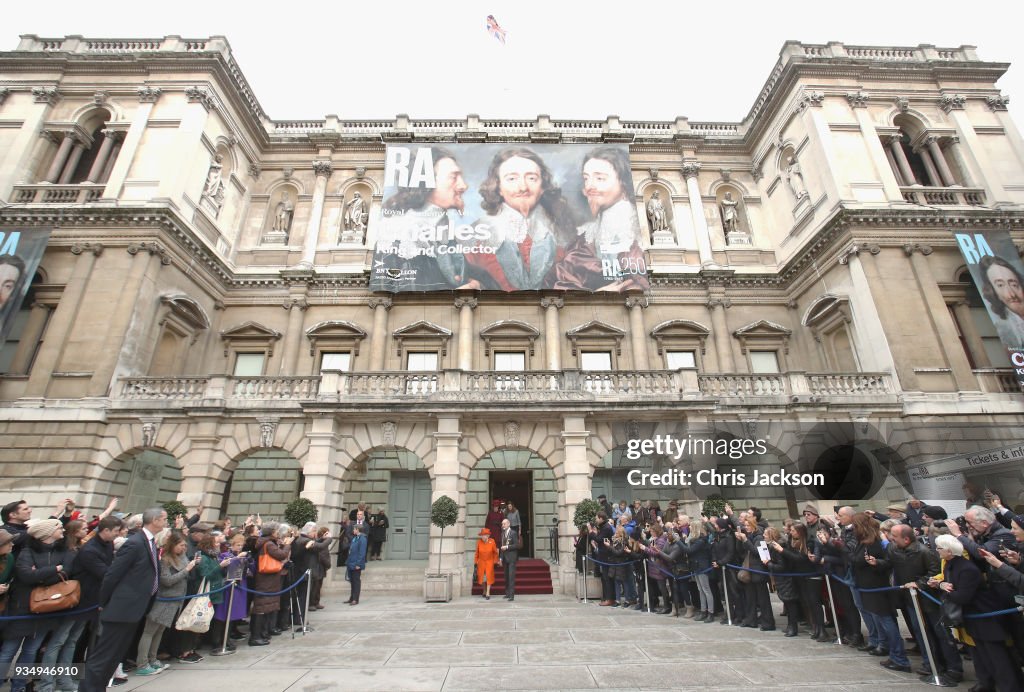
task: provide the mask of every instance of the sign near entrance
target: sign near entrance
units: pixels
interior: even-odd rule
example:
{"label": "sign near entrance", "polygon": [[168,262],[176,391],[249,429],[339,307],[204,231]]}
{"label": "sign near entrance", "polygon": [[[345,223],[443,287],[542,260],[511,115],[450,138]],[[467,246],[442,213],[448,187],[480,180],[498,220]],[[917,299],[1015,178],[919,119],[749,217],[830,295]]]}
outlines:
{"label": "sign near entrance", "polygon": [[1024,266],[1008,232],[1004,231],[989,231],[982,233],[958,232],[954,234],[972,277],[984,301],[989,314],[1003,344],[1007,349],[1019,384],[1024,384]]}
{"label": "sign near entrance", "polygon": [[370,290],[393,292],[469,289],[515,292],[536,290],[649,291],[649,283],[636,207],[627,145],[456,144],[448,145],[387,145],[383,198],[370,281]]}
{"label": "sign near entrance", "polygon": [[4,343],[14,325],[16,317],[43,255],[51,232],[49,228],[30,228],[0,227],[0,346]]}

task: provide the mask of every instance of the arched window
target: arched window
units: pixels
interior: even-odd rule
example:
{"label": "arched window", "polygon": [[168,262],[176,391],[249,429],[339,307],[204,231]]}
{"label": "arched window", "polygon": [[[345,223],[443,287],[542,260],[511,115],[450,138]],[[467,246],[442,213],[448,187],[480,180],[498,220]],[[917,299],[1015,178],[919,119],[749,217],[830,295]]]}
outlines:
{"label": "arched window", "polygon": [[65,131],[50,131],[47,136],[56,145],[49,165],[42,179],[43,182],[62,184],[94,183],[99,184],[106,182],[120,149],[121,132],[106,128],[111,116],[106,109],[99,108],[90,112],[75,128]]}

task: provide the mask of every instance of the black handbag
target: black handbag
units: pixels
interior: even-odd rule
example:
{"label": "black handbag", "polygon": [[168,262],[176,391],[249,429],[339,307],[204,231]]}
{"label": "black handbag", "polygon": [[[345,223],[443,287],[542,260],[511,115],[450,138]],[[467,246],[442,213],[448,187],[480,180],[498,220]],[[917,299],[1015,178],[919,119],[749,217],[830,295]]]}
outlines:
{"label": "black handbag", "polygon": [[964,626],[964,616],[962,606],[944,597],[941,606],[941,613],[940,622],[941,626],[949,628],[958,628]]}

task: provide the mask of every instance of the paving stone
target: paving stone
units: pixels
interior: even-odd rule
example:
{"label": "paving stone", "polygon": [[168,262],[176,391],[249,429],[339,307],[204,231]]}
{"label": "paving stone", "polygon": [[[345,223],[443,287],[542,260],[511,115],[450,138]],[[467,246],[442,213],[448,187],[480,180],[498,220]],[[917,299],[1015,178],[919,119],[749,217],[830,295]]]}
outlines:
{"label": "paving stone", "polygon": [[[545,645],[518,645],[518,663],[523,664],[547,665],[603,663],[608,661],[610,653],[608,643],[597,643],[593,644]],[[614,656],[616,660],[635,661],[639,656],[639,649],[634,645],[622,643],[616,643],[614,649]]]}
{"label": "paving stone", "polygon": [[479,632],[473,631],[463,633],[460,645],[466,647],[472,646],[495,645],[500,644],[510,646],[540,644],[550,644],[573,643],[573,639],[567,630],[560,630],[548,629],[544,630],[484,631]]}
{"label": "paving stone", "polygon": [[[329,669],[310,671],[292,686],[286,692],[319,692],[341,690],[365,692],[436,692],[441,690],[448,672],[447,668],[392,669],[375,667],[377,668],[366,668]],[[268,692],[268,688],[261,685],[257,689],[261,692]]]}
{"label": "paving stone", "polygon": [[505,665],[512,665],[517,663],[515,646],[435,647],[425,648],[404,647],[397,649],[388,661],[387,667],[424,667],[443,666],[447,667]]}
{"label": "paving stone", "polygon": [[[611,687],[618,688],[624,685],[638,685],[643,689],[678,689],[683,682],[688,686],[692,685],[700,689],[708,689],[715,686],[740,685],[749,682],[746,677],[727,666],[717,663],[651,663],[637,665],[625,663],[610,665],[592,665],[588,667],[601,688]],[[788,667],[793,667],[780,659],[775,662]]]}
{"label": "paving stone", "polygon": [[536,690],[594,689],[598,686],[586,666],[535,666],[517,665],[504,668],[454,668],[449,671],[444,688],[445,692],[452,690]]}

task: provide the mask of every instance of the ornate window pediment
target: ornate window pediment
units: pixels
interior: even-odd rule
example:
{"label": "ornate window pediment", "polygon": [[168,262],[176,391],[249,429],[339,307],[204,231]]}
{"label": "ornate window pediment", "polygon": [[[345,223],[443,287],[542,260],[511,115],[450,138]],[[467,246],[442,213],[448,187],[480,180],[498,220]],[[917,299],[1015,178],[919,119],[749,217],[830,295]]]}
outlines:
{"label": "ornate window pediment", "polygon": [[439,349],[442,357],[446,356],[448,342],[452,335],[451,331],[433,323],[422,320],[398,329],[393,332],[393,338],[397,344],[397,355],[401,357],[404,345],[416,347],[429,347]]}
{"label": "ornate window pediment", "polygon": [[196,301],[184,294],[178,293],[174,294],[167,294],[160,297],[160,302],[169,308],[168,316],[173,316],[192,329],[198,331],[209,329],[210,321],[205,311]]}
{"label": "ornate window pediment", "polygon": [[599,320],[594,320],[569,330],[566,334],[572,344],[572,355],[577,355],[580,342],[587,348],[593,347],[614,346],[615,354],[621,356],[621,342],[626,333],[623,329],[610,325]]}
{"label": "ornate window pediment", "polygon": [[505,320],[490,324],[480,330],[479,335],[485,344],[484,356],[489,356],[493,347],[504,348],[523,348],[528,350],[529,355],[534,355],[535,342],[540,335],[540,331],[534,327],[524,322],[515,320]]}
{"label": "ornate window pediment", "polygon": [[306,330],[306,336],[310,342],[310,355],[315,355],[317,349],[326,350],[340,350],[352,352],[353,356],[358,356],[360,343],[366,336],[366,332],[355,324],[342,320],[329,320],[317,324]]}
{"label": "ornate window pediment", "polygon": [[708,328],[698,322],[687,320],[669,320],[656,325],[650,332],[657,344],[657,352],[661,356],[666,349],[685,348],[693,348],[698,347],[702,355],[706,354],[706,340],[710,332]]}
{"label": "ornate window pediment", "polygon": [[826,294],[815,300],[807,310],[802,321],[803,325],[809,327],[816,333],[831,330],[838,320],[848,323],[852,322],[852,315],[848,296]]}
{"label": "ornate window pediment", "polygon": [[225,343],[224,355],[228,355],[232,348],[238,349],[255,349],[267,351],[268,357],[273,355],[273,344],[281,338],[282,334],[256,322],[249,321],[220,333],[222,339]]}
{"label": "ornate window pediment", "polygon": [[750,350],[768,350],[779,349],[784,353],[788,354],[788,341],[792,333],[792,330],[766,320],[759,320],[736,330],[733,335],[741,342],[741,350],[745,354]]}

